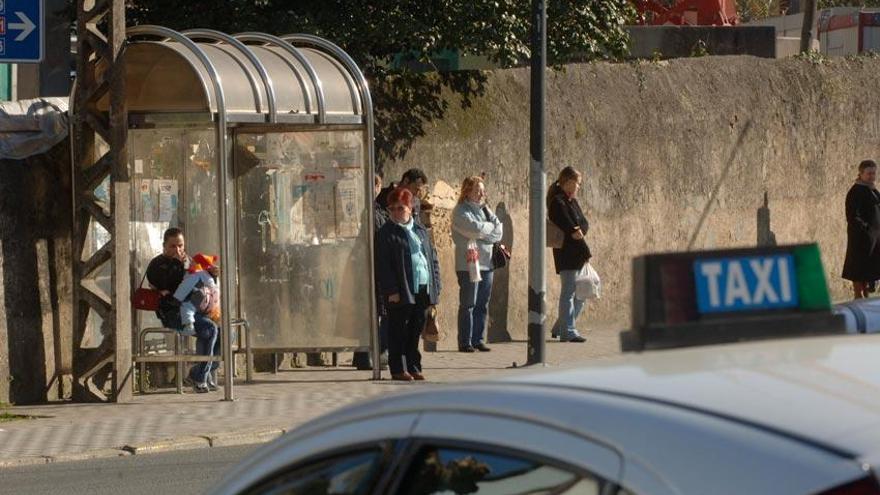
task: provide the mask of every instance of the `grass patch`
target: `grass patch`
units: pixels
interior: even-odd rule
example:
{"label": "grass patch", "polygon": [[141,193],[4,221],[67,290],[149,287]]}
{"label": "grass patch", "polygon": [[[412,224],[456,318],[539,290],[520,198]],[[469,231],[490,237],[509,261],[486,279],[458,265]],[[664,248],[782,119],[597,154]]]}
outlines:
{"label": "grass patch", "polygon": [[33,416],[15,414],[6,411],[4,407],[0,407],[0,423],[4,423],[18,420],[37,419]]}

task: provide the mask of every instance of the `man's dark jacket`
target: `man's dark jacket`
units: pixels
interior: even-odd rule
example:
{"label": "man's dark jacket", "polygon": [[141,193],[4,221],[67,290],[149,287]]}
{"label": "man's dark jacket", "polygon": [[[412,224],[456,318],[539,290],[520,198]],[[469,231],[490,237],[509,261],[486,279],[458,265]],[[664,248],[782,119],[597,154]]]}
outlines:
{"label": "man's dark jacket", "polygon": [[181,328],[179,312],[180,303],[172,296],[186,274],[186,269],[189,264],[189,260],[185,263],[177,259],[160,254],[151,260],[146,271],[146,279],[153,288],[169,292],[160,299],[160,307],[155,313],[166,328]]}

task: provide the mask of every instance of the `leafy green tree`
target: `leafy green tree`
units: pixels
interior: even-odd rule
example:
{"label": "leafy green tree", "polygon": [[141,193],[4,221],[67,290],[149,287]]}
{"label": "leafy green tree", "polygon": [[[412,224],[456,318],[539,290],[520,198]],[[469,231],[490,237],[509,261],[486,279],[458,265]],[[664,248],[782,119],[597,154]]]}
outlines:
{"label": "leafy green tree", "polygon": [[[180,30],[196,27],[211,28],[226,32],[259,31],[280,34],[299,32],[315,34],[339,44],[357,61],[370,81],[377,109],[377,147],[379,161],[404,157],[414,138],[423,134],[422,123],[444,117],[448,103],[440,97],[444,86],[462,95],[462,104],[467,106],[485,90],[486,76],[478,72],[429,73],[407,69],[393,69],[389,63],[395,55],[409,56],[430,66],[431,56],[444,50],[455,50],[459,55],[479,54],[487,56],[499,66],[508,67],[524,63],[530,56],[531,4],[528,0],[136,0],[129,0],[128,24],[157,24]],[[548,0],[548,57],[552,64],[620,57],[626,54],[628,39],[623,25],[636,16],[629,0]]]}

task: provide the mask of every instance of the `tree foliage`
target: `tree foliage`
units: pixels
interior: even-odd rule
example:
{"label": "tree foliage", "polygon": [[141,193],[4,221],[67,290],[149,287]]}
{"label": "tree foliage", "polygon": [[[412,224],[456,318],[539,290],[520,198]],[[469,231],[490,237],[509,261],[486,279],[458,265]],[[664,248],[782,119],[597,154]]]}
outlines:
{"label": "tree foliage", "polygon": [[[344,48],[362,68],[370,81],[377,108],[377,147],[380,160],[400,158],[406,153],[413,139],[422,134],[422,123],[445,115],[447,104],[440,96],[445,86],[461,95],[465,107],[484,91],[486,78],[482,73],[468,72],[435,74],[391,69],[388,62],[396,54],[413,54],[424,62],[430,62],[430,56],[443,50],[456,50],[460,55],[483,54],[502,67],[523,63],[530,56],[531,2],[527,0],[143,0],[129,0],[128,24],[157,24],[180,30],[199,27],[229,32],[260,31],[274,34],[309,33],[327,38]],[[628,39],[623,26],[636,15],[629,0],[548,0],[548,57],[552,64],[620,57],[626,54]]]}

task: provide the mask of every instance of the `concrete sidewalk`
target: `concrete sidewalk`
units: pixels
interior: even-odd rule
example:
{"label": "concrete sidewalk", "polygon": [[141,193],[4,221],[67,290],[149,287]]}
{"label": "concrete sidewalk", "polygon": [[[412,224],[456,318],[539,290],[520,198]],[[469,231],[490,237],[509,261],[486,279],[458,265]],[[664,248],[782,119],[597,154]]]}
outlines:
{"label": "concrete sidewalk", "polygon": [[[385,370],[382,381],[372,381],[370,371],[358,371],[348,366],[333,368],[309,368],[256,375],[254,384],[236,383],[234,403],[222,401],[222,392],[199,394],[156,393],[136,396],[134,402],[126,404],[58,404],[39,406],[15,406],[7,411],[13,414],[38,416],[38,419],[13,421],[0,424],[0,467],[148,453],[169,450],[254,443],[271,440],[286,431],[329,411],[364,398],[438,384],[486,378],[494,374],[525,372],[511,367],[513,363],[524,365],[527,347],[524,342],[492,345],[492,352],[469,354],[447,351],[423,354],[423,364],[428,382],[418,383],[391,382]],[[585,344],[547,342],[547,362],[552,365],[584,361],[620,353],[616,330],[591,331]],[[340,356],[341,363],[350,362],[350,354]]]}

